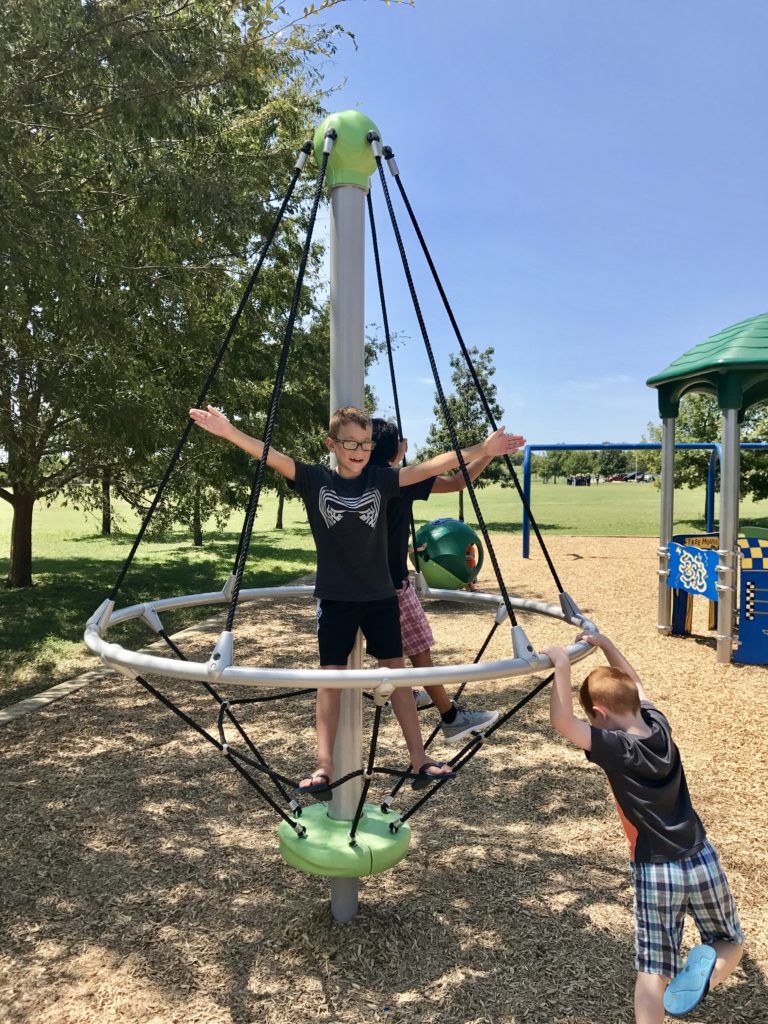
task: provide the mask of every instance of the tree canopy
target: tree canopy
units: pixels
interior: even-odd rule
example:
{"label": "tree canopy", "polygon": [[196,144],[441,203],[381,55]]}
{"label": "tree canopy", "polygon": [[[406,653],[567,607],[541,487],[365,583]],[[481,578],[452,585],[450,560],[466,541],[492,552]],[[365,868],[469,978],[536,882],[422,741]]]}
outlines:
{"label": "tree canopy", "polygon": [[[452,392],[446,395],[446,404],[462,447],[467,447],[482,442],[491,430],[481,398],[468,366],[462,355],[450,354]],[[492,379],[495,373],[493,361],[494,348],[490,347],[482,350],[474,346],[467,350],[495,421],[500,423],[504,413],[497,399],[497,387]],[[424,447],[419,449],[418,458],[422,460],[452,449],[452,443],[447,420],[437,396],[433,408],[434,420],[426,439]],[[509,479],[501,460],[494,460],[474,483],[475,488],[483,487],[490,483]],[[459,517],[463,520],[463,492],[459,492]]]}
{"label": "tree canopy", "polygon": [[[676,425],[676,442],[720,442],[722,433],[722,415],[714,398],[703,394],[689,394],[681,400]],[[757,501],[768,496],[768,465],[765,452],[741,451],[741,492],[743,496],[750,495]],[[709,460],[709,451],[677,451],[675,457],[675,485],[693,488],[706,485]],[[765,442],[768,438],[768,403],[760,403],[750,407],[746,412],[741,427],[741,442]],[[661,441],[661,425],[654,423],[648,423],[649,440]]]}
{"label": "tree canopy", "polygon": [[[0,495],[14,506],[9,586],[31,583],[31,522],[34,502],[99,477],[106,468],[136,494],[155,480],[158,462],[183,429],[187,408],[203,382],[291,174],[298,149],[319,112],[321,84],[312,57],[332,49],[335,29],[284,23],[285,8],[269,2],[130,0],[7,0],[1,8],[0,153],[6,172],[6,190],[0,206],[0,258],[4,275],[0,311]],[[261,398],[270,376],[301,249],[302,210],[312,173],[297,193],[293,220],[280,234],[234,346],[231,361],[212,398],[243,409]],[[319,313],[311,296],[312,273],[300,315],[307,338]]]}

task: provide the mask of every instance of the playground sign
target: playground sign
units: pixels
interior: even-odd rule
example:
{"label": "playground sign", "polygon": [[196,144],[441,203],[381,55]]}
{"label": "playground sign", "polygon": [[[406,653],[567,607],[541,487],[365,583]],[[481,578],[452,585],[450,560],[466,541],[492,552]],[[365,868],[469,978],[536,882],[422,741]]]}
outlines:
{"label": "playground sign", "polygon": [[717,601],[718,596],[716,588],[718,556],[717,551],[718,535],[697,535],[689,537],[677,536],[669,545],[669,574],[668,585],[672,588],[708,598],[711,601]]}

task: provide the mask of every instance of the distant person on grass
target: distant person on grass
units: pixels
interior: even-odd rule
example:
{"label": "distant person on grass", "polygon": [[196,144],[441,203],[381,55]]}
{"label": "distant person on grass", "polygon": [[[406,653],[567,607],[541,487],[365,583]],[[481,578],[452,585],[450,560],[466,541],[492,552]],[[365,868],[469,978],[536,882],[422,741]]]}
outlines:
{"label": "distant person on grass", "polygon": [[[669,722],[649,699],[636,672],[608,637],[584,633],[580,638],[602,650],[609,664],[595,669],[584,679],[579,697],[590,724],[574,716],[571,686],[571,668],[565,649],[555,646],[544,649],[556,669],[550,704],[550,721],[555,730],[586,753],[587,759],[601,767],[607,775],[629,843],[635,898],[636,979],[634,1000],[636,1024],[662,1024],[666,1012],[673,1017],[684,1017],[693,1010],[708,992],[731,974],[742,957],[744,937],[730,888],[716,852],[692,806],[679,751],[672,738]],[[686,910],[692,913],[703,943],[693,946],[681,971],[681,947]]]}
{"label": "distant person on grass", "polygon": [[[316,585],[318,636],[321,667],[334,672],[345,670],[359,628],[367,640],[367,653],[378,660],[380,667],[404,668],[398,603],[388,566],[387,502],[404,487],[458,466],[456,453],[446,453],[420,464],[397,470],[368,465],[374,445],[370,418],[358,408],[348,407],[336,411],[331,418],[326,447],[338,459],[335,471],[322,464],[308,465],[270,448],[266,463],[292,483],[304,502],[317,551],[317,576]],[[333,750],[339,721],[341,689],[320,687],[317,692],[317,769],[299,783],[299,791],[321,800],[330,800],[333,775]],[[424,749],[412,690],[398,687],[391,696],[392,705],[404,735],[416,777],[412,787],[421,790],[437,779],[453,778],[451,766],[429,760]],[[235,444],[253,457],[262,458],[263,442],[240,431],[218,410],[209,405],[206,410],[190,409],[190,418],[200,427]],[[518,449],[521,438],[506,435],[502,427],[462,453],[465,459],[488,458]]]}
{"label": "distant person on grass", "polygon": [[[430,649],[435,643],[428,619],[409,577],[407,558],[413,502],[417,500],[426,501],[432,494],[460,492],[466,486],[463,473],[450,476],[432,476],[411,485],[401,486],[399,495],[390,500],[387,511],[389,530],[389,568],[399,603],[403,653],[416,668],[433,666]],[[456,743],[472,733],[490,727],[499,717],[498,712],[470,710],[453,703],[442,685],[424,687],[440,714],[442,735],[448,743]],[[372,422],[375,447],[371,457],[371,465],[396,468],[401,464],[407,449],[407,439],[400,439],[397,424],[375,417]],[[490,456],[472,460],[467,466],[468,475],[473,482],[491,462]]]}

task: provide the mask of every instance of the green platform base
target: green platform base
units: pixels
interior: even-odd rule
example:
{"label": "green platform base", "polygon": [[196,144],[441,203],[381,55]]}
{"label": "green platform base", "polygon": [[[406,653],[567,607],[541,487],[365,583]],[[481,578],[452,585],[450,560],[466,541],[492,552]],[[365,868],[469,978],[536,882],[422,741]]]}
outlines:
{"label": "green platform base", "polygon": [[398,816],[393,812],[383,814],[376,805],[366,804],[356,835],[357,844],[350,847],[349,836],[351,821],[331,819],[328,815],[328,805],[320,803],[304,808],[300,821],[306,829],[307,835],[300,839],[288,823],[282,821],[278,829],[281,856],[291,866],[305,873],[327,877],[363,877],[388,870],[405,857],[409,846],[411,831],[408,825],[404,823],[394,835],[389,830],[389,824]]}

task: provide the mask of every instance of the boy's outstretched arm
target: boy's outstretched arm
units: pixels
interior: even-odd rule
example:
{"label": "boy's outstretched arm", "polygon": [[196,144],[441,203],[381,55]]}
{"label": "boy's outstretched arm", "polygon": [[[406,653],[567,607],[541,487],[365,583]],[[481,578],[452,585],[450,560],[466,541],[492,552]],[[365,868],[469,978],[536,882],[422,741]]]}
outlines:
{"label": "boy's outstretched arm", "polygon": [[[458,492],[466,488],[466,484],[463,473],[457,472],[450,476],[438,476],[435,481],[432,491],[433,494],[440,493],[449,493]],[[467,470],[470,480],[474,482],[492,461],[492,457],[482,457],[474,460],[467,465]]]}
{"label": "boy's outstretched arm", "polygon": [[[484,458],[491,459],[499,455],[510,454],[524,446],[525,438],[519,435],[507,435],[502,427],[492,433],[481,443],[461,450],[465,463]],[[399,470],[399,482],[401,486],[406,486],[440,474],[456,468],[459,464],[457,454],[451,450],[426,461],[405,467]]]}
{"label": "boy's outstretched arm", "polygon": [[[261,459],[264,446],[263,442],[246,434],[233,425],[223,413],[209,405],[206,410],[193,408],[189,410],[189,415],[196,425],[213,434],[229,441],[256,458]],[[287,479],[293,481],[296,475],[295,463],[293,459],[270,447],[266,464],[274,469]]]}
{"label": "boy's outstretched arm", "polygon": [[552,662],[555,672],[554,682],[550,693],[550,723],[557,732],[572,743],[584,750],[591,750],[591,728],[587,723],[574,715],[571,681],[571,667],[567,653],[562,646],[551,646],[542,649],[541,653],[549,657]]}
{"label": "boy's outstretched arm", "polygon": [[607,637],[598,633],[583,633],[578,636],[577,640],[586,642],[600,649],[604,654],[610,666],[623,672],[635,682],[641,702],[650,700],[636,671],[612,641]]}

